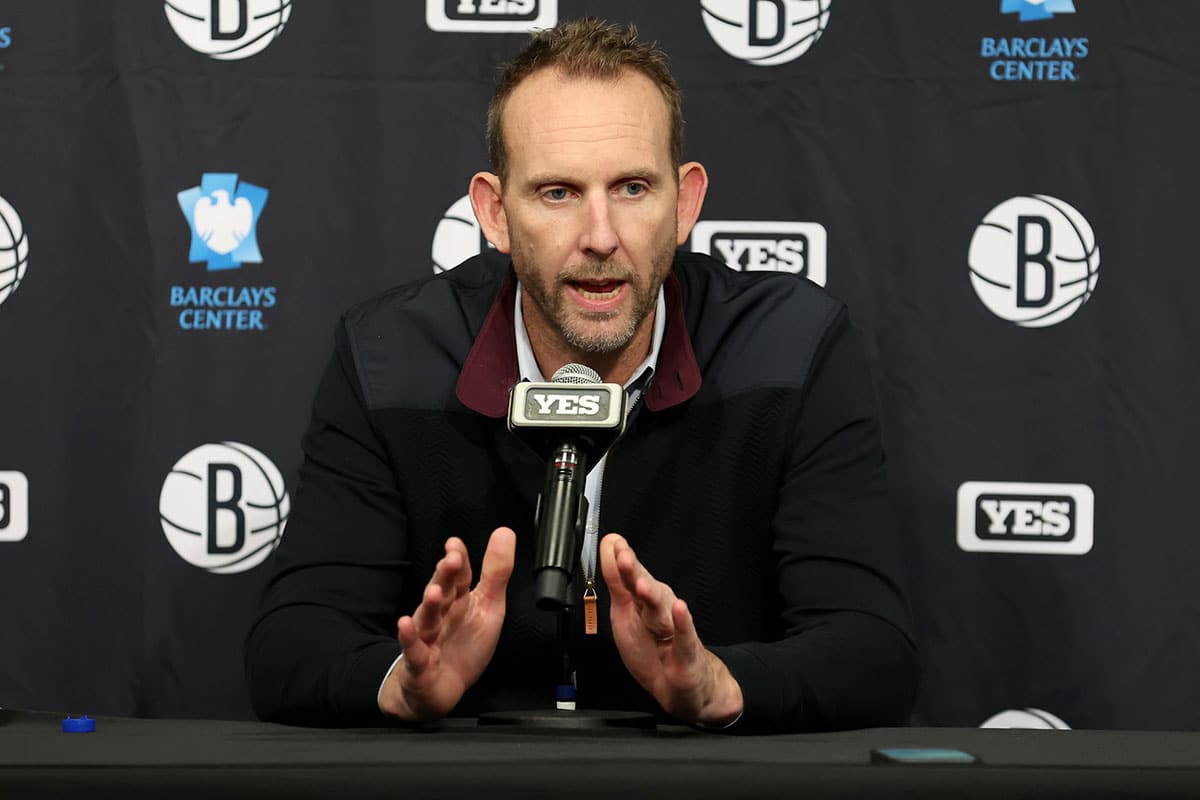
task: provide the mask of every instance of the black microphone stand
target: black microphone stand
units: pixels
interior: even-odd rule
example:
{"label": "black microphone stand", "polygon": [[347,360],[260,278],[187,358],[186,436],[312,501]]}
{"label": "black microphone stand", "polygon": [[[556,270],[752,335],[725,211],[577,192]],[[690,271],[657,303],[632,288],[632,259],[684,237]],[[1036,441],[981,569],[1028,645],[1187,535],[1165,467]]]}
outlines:
{"label": "black microphone stand", "polygon": [[[510,399],[509,430],[524,430],[534,450],[548,455],[543,492],[539,495],[535,515],[537,538],[534,575],[536,607],[555,614],[561,656],[559,685],[556,692],[556,707],[533,711],[489,712],[480,715],[479,724],[528,732],[572,730],[617,731],[633,729],[654,732],[655,715],[642,712],[578,709],[575,704],[575,674],[572,655],[572,640],[575,627],[574,577],[589,510],[585,491],[590,452],[600,458],[624,428],[625,398],[623,390],[604,408],[595,396],[588,406],[570,406],[576,410],[562,413],[608,414],[598,427],[569,423],[549,412],[549,424],[540,425],[552,404],[547,400],[530,405],[527,395],[531,390],[565,392],[570,395],[583,386],[599,388],[599,376],[584,366],[571,364],[559,369],[552,384],[518,384]],[[578,374],[589,375],[580,381]]]}

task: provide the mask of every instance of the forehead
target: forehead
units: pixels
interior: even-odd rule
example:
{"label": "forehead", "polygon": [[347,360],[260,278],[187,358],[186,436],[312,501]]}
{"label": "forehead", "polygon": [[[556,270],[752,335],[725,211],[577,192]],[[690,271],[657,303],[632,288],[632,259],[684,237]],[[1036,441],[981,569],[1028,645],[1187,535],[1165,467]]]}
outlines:
{"label": "forehead", "polygon": [[656,84],[640,72],[627,69],[614,79],[566,76],[556,69],[548,68],[534,73],[516,86],[505,105],[502,122],[510,173],[554,167],[554,161],[578,161],[609,156],[623,156],[649,162],[641,166],[662,168],[670,162],[670,116],[666,101]]}

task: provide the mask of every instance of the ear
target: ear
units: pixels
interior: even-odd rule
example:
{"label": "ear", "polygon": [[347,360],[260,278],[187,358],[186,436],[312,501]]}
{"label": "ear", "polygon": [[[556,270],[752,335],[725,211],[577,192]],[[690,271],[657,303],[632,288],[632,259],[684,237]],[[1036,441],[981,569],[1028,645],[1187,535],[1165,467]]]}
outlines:
{"label": "ear", "polygon": [[489,172],[479,172],[472,177],[469,188],[469,196],[476,217],[486,238],[490,242],[502,253],[510,254],[510,242],[506,215],[503,205],[500,181],[498,176]]}
{"label": "ear", "polygon": [[708,186],[707,172],[699,162],[689,162],[679,166],[677,214],[677,245],[682,246],[687,240],[695,223],[699,217]]}

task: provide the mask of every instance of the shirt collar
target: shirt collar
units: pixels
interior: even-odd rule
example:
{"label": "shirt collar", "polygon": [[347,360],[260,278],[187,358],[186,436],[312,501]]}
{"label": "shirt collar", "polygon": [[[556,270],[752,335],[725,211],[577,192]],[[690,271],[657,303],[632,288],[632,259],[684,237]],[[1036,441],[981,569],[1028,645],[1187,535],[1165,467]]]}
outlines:
{"label": "shirt collar", "polygon": [[[520,380],[516,347],[513,314],[517,281],[510,267],[507,274],[502,278],[464,362],[455,389],[456,400],[464,406],[488,417],[499,419],[506,416],[511,387]],[[655,376],[644,396],[643,403],[647,410],[655,412],[676,406],[692,398],[701,389],[701,374],[690,340],[680,279],[672,272],[663,284],[666,305],[665,326]]]}
{"label": "shirt collar", "polygon": [[[516,289],[514,307],[514,329],[519,373],[522,380],[541,382],[546,381],[536,361],[524,322],[522,307],[523,288],[518,281]],[[666,310],[665,293],[660,286],[657,299],[651,349],[647,356],[633,372],[630,378],[624,385],[626,389],[640,380],[645,372],[648,381],[657,366],[660,351],[666,327]]]}

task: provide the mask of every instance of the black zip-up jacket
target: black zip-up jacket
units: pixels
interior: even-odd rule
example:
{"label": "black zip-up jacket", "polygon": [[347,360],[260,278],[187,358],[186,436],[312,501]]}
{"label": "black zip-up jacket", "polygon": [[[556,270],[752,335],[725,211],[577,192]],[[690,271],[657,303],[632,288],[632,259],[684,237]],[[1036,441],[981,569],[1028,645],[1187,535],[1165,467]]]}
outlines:
{"label": "black zip-up jacket", "polygon": [[[880,433],[864,352],[842,305],[806,279],[783,273],[738,273],[706,255],[679,252],[665,287],[667,321],[655,376],[608,459],[600,503],[600,530],[623,533],[648,569],[687,601],[703,643],[725,662],[742,689],[745,705],[738,731],[816,730],[906,723],[919,675],[906,604],[898,579],[895,522],[888,502]],[[395,636],[396,618],[415,609],[449,535],[465,540],[476,576],[489,533],[502,524],[517,532],[516,568],[508,586],[507,616],[492,663],[452,713],[456,716],[507,709],[551,709],[561,664],[554,613],[536,610],[533,598],[533,516],[546,464],[505,428],[508,394],[518,377],[513,315],[516,282],[509,259],[490,252],[434,278],[391,290],[349,310],[339,324],[333,357],[316,394],[294,506],[275,556],[260,615],[248,636],[246,656],[252,699],[261,718],[304,724],[362,725],[385,720],[375,701],[382,678],[401,650]],[[608,594],[600,580],[600,635],[573,637],[580,707],[659,710],[625,670],[608,629]]]}

